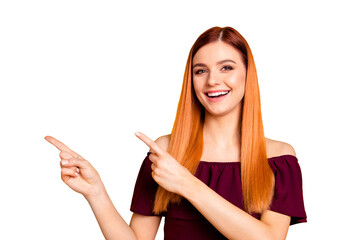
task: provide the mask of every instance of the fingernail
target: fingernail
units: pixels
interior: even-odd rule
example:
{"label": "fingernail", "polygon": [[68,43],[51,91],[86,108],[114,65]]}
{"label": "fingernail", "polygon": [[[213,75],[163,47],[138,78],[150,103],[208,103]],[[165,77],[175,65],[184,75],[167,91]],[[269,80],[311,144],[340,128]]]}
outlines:
{"label": "fingernail", "polygon": [[137,136],[140,136],[140,133],[139,132],[135,132],[136,137]]}
{"label": "fingernail", "polygon": [[77,172],[79,173],[80,172],[79,168],[76,168]]}
{"label": "fingernail", "polygon": [[75,176],[78,176],[80,174],[76,172],[75,171]]}
{"label": "fingernail", "polygon": [[63,165],[67,165],[69,163],[68,160],[62,160],[61,163]]}

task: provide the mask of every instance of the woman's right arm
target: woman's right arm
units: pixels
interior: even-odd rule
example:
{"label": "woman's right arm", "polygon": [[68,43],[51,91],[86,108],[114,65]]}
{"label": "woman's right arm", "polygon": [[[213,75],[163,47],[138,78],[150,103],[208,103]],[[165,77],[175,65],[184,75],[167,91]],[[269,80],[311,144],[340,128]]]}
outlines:
{"label": "woman's right arm", "polygon": [[85,197],[89,204],[94,214],[102,232],[106,240],[123,240],[121,239],[137,240],[136,234],[125,221],[117,211],[106,191],[104,187],[99,193],[93,196],[87,196]]}
{"label": "woman's right arm", "polygon": [[157,216],[145,216],[140,214],[134,213],[130,222],[130,227],[117,211],[112,202],[105,189],[99,193],[91,197],[85,197],[89,203],[104,236],[108,240],[118,240],[122,239],[137,240],[154,240],[157,233],[161,218]]}
{"label": "woman's right arm", "polygon": [[58,140],[50,136],[46,136],[45,140],[52,144],[60,150],[60,156],[61,160],[60,164],[61,168],[61,177],[64,183],[68,185],[73,190],[83,195],[90,205],[104,236],[108,240],[119,240],[124,239],[129,240],[142,240],[155,239],[156,234],[161,218],[156,216],[145,216],[138,214],[134,214],[129,226],[117,211],[113,204],[97,171],[89,162]]}

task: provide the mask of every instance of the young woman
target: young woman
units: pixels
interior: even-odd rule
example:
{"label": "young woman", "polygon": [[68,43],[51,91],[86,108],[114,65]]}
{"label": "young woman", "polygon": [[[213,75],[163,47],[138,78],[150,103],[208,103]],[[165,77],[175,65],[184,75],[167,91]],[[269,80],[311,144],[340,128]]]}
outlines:
{"label": "young woman", "polygon": [[141,166],[135,186],[130,209],[133,215],[129,225],[123,220],[114,207],[97,172],[86,160],[59,141],[49,136],[44,138],[60,149],[62,180],[74,190],[84,195],[91,207],[106,239],[155,239],[162,215],[165,217],[164,234],[165,239],[285,239],[290,225],[306,221],[306,214],[303,201],[301,171],[293,148],[290,144],[265,138],[262,121],[259,90],[254,60],[248,42],[232,27],[214,27],[201,34],[194,44],[190,51],[185,71],[183,85],[173,128],[171,134],[160,137],[154,142],[142,133],[136,132],[137,137],[150,147],[149,151]]}

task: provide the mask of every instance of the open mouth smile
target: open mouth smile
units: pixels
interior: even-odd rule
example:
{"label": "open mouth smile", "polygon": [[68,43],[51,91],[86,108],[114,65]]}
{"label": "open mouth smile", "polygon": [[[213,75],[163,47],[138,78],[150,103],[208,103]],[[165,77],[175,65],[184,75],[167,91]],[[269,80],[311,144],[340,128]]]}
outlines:
{"label": "open mouth smile", "polygon": [[217,102],[221,101],[226,98],[227,94],[231,91],[229,90],[224,90],[226,91],[221,90],[219,91],[210,91],[205,93],[206,96],[209,101],[213,102]]}

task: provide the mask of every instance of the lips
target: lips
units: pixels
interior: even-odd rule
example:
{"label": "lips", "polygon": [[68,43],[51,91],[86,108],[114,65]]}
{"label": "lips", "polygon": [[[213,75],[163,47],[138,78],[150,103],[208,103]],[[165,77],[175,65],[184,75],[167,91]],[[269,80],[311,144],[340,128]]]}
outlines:
{"label": "lips", "polygon": [[207,97],[213,98],[222,96],[226,95],[231,91],[229,90],[218,90],[216,91],[211,91],[205,92],[205,95],[207,95]]}
{"label": "lips", "polygon": [[224,100],[228,94],[229,94],[230,90],[218,90],[214,91],[209,91],[204,93],[207,99],[211,102],[218,102]]}
{"label": "lips", "polygon": [[218,90],[210,90],[205,92],[205,94],[210,93],[222,92],[231,91],[229,90],[224,89],[220,89]]}

